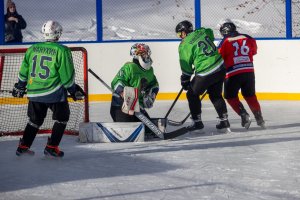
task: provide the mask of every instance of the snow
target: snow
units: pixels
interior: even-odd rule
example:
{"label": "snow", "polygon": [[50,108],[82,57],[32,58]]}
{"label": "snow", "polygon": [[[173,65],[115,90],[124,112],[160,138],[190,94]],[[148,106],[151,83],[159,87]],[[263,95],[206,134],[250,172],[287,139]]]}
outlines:
{"label": "snow", "polygon": [[[173,31],[179,22],[185,20],[195,21],[194,8],[194,0],[188,0],[184,1],[174,0],[163,1],[157,0],[140,0],[138,1],[126,0],[119,1],[103,0],[103,41],[112,40],[171,39],[176,39],[176,35]],[[60,41],[97,41],[97,31],[96,0],[85,0],[83,5],[83,0],[64,0],[65,5],[71,6],[56,6],[61,4],[61,0],[52,0],[39,5],[37,9],[36,5],[37,1],[33,0],[28,1],[14,0],[17,6],[17,10],[24,18],[27,22],[27,28],[23,30],[24,42],[34,42],[43,41],[41,30],[42,24],[49,20],[57,20],[63,27],[63,32]],[[244,32],[256,37],[285,37],[285,17],[285,5],[282,0],[270,1],[255,1],[247,5],[247,1],[239,0],[213,1],[201,0],[201,25],[213,29],[216,38],[221,38],[218,27],[228,19],[237,24],[239,32]],[[241,4],[245,4],[245,7],[240,7]],[[299,16],[296,12],[295,16]],[[255,13],[250,13],[254,10]]]}
{"label": "snow", "polygon": [[[228,134],[217,133],[214,127],[217,121],[216,114],[210,102],[206,100],[203,103],[203,118],[206,133],[202,135],[193,134],[189,133],[176,139],[166,141],[154,140],[137,143],[79,143],[76,136],[64,135],[60,147],[65,153],[65,157],[61,159],[44,159],[43,152],[47,135],[38,135],[31,148],[37,153],[32,157],[17,157],[15,153],[19,137],[0,137],[0,199],[7,200],[21,199],[26,200],[78,199],[85,200],[97,199],[118,200],[130,200],[134,199],[145,200],[159,199],[170,200],[197,200],[201,199],[210,200],[236,199],[243,200],[281,200],[286,199],[293,200],[300,199],[300,190],[299,186],[300,178],[300,125],[299,121],[300,101],[262,101],[261,104],[264,117],[268,128],[263,130],[253,121],[249,130],[244,130],[240,125],[240,118],[228,107],[232,133]],[[110,122],[109,111],[109,102],[90,103],[91,121]],[[149,113],[154,117],[163,117],[169,108],[172,102],[168,101],[158,101]],[[180,120],[187,114],[187,101],[179,101],[170,115],[169,119]],[[170,126],[170,130],[175,128]]]}

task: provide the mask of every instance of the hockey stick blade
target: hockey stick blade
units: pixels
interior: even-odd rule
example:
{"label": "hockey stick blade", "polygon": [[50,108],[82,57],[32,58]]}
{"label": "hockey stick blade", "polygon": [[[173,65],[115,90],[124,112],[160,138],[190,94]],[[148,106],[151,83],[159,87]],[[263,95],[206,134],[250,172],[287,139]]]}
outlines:
{"label": "hockey stick blade", "polygon": [[[168,123],[169,124],[173,126],[180,126],[184,124],[191,114],[190,112],[183,120],[178,122],[178,121],[169,120],[167,121]],[[207,93],[207,91],[201,96],[200,101],[202,101],[203,100]]]}
{"label": "hockey stick blade", "polygon": [[184,127],[180,128],[174,131],[166,133],[164,133],[164,140],[172,139],[185,134],[189,132],[190,131],[186,128],[188,127]]}

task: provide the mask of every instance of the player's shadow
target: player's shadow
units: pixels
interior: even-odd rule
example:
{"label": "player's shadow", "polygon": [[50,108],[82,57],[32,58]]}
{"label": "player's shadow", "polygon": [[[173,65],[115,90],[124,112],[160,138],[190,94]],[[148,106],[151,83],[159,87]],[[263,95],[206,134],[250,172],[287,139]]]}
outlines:
{"label": "player's shadow", "polygon": [[238,128],[233,128],[232,131],[239,132],[255,131],[264,130],[274,130],[286,128],[300,127],[300,123],[294,123],[284,124],[272,125],[268,125],[268,121],[266,121],[266,129],[264,129],[261,127],[256,125],[256,121],[252,121],[250,128],[247,131],[246,129],[242,127]]}

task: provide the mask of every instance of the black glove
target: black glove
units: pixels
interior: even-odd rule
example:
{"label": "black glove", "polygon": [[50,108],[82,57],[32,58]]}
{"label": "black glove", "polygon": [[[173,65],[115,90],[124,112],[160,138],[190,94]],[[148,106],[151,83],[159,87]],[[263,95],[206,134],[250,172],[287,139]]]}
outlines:
{"label": "black glove", "polygon": [[15,82],[14,87],[12,91],[12,96],[15,97],[22,98],[26,93],[26,87],[24,86],[22,86],[17,83],[16,84]]}
{"label": "black glove", "polygon": [[180,78],[181,78],[181,85],[184,90],[189,90],[190,86],[190,78],[192,77],[184,74],[182,74]]}
{"label": "black glove", "polygon": [[72,86],[73,87],[68,88],[68,92],[69,92],[71,96],[74,101],[81,100],[83,100],[86,94],[85,93],[81,87],[78,85],[76,84]]}

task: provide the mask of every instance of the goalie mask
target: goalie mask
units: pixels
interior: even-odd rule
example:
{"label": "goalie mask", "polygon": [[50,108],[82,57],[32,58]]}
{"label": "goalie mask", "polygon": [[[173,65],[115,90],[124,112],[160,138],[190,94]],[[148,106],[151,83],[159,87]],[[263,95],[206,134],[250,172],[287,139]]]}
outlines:
{"label": "goalie mask", "polygon": [[151,58],[151,51],[148,45],[141,43],[137,43],[133,45],[130,50],[130,55],[134,58],[132,59],[137,59],[142,67],[146,70],[148,70],[150,69],[153,62]]}
{"label": "goalie mask", "polygon": [[57,41],[60,37],[62,33],[62,27],[58,22],[54,21],[47,21],[47,22],[43,24],[42,30],[43,36],[46,41]]}

